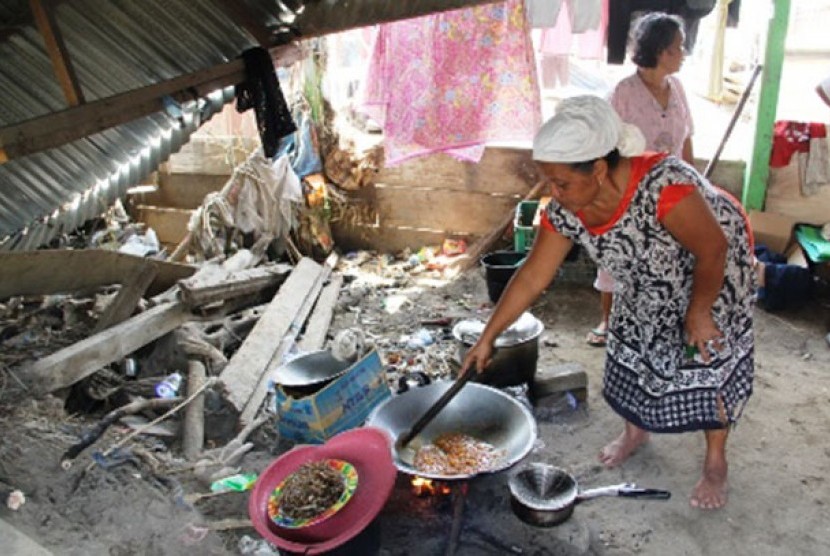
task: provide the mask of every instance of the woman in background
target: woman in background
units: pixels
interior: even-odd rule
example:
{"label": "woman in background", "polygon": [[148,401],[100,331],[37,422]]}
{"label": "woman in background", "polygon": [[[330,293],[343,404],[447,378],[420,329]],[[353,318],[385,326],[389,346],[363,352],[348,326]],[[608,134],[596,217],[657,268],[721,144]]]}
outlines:
{"label": "woman in background", "polygon": [[[646,142],[646,150],[671,154],[693,165],[692,135],[693,124],[685,92],[681,83],[674,75],[680,70],[685,55],[683,46],[685,39],[682,19],[660,12],[646,14],[637,22],[633,38],[632,60],[637,66],[635,73],[621,80],[616,86],[609,100],[623,122],[635,125],[644,135]],[[589,332],[586,341],[592,346],[604,346],[607,336],[608,320],[613,302],[614,280],[604,269],[599,267],[594,287],[600,291],[601,319],[600,324]]]}

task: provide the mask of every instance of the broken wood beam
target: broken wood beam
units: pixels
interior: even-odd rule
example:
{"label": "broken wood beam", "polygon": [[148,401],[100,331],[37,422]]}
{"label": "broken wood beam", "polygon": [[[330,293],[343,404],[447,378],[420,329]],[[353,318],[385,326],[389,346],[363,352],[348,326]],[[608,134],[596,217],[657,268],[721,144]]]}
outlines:
{"label": "broken wood beam", "polygon": [[295,324],[295,318],[324,268],[309,258],[302,258],[282,285],[257,323],[221,373],[220,378],[226,389],[228,401],[241,413],[256,390],[262,376],[266,372],[280,341]]}
{"label": "broken wood beam", "polygon": [[116,297],[109,303],[96,324],[92,334],[98,333],[129,318],[144,295],[147,289],[155,278],[158,272],[157,268],[149,264],[141,269],[137,274],[123,283]]}
{"label": "broken wood beam", "polygon": [[224,300],[238,297],[257,292],[276,285],[285,280],[291,271],[291,265],[275,263],[268,265],[241,270],[224,274],[219,273],[203,276],[198,272],[189,278],[179,282],[179,296],[186,306],[193,308]]}
{"label": "broken wood beam", "polygon": [[80,249],[76,250],[41,250],[26,252],[0,254],[0,299],[24,295],[44,295],[90,291],[103,286],[125,283],[149,264],[158,271],[146,293],[152,296],[169,289],[179,280],[191,276],[197,270],[193,266],[152,259],[101,249]]}
{"label": "broken wood beam", "polygon": [[311,315],[305,330],[298,344],[301,351],[308,352],[321,350],[324,346],[335,308],[343,281],[343,276],[339,274],[332,274],[328,282],[323,288]]}
{"label": "broken wood beam", "polygon": [[269,381],[271,373],[280,365],[286,355],[293,346],[321,291],[324,284],[328,279],[337,260],[337,254],[332,254],[328,258],[308,290],[289,327],[277,345],[277,348],[268,362],[257,385],[242,411],[240,417],[240,422],[246,424],[253,421],[267,395]]}
{"label": "broken wood beam", "polygon": [[22,372],[22,377],[34,394],[46,394],[72,385],[102,368],[119,360],[176,328],[193,317],[181,303],[169,303],[152,308],[106,330],[64,348],[36,362]]}

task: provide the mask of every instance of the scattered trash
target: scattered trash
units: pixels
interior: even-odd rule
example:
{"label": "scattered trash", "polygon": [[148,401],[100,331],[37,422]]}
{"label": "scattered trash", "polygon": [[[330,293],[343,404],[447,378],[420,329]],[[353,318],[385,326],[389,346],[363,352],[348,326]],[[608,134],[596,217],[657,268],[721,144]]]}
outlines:
{"label": "scattered trash", "polygon": [[275,547],[263,539],[255,539],[249,535],[245,535],[238,540],[238,548],[241,555],[262,556],[279,556],[279,552],[276,547]]}
{"label": "scattered trash", "polygon": [[197,544],[204,540],[210,531],[207,527],[199,526],[192,524],[188,524],[185,529],[181,537],[184,544],[189,546]]}
{"label": "scattered trash", "polygon": [[9,509],[13,511],[17,511],[26,501],[25,495],[22,491],[18,490],[13,490],[8,496],[6,503],[6,505]]}
{"label": "scattered trash", "polygon": [[135,358],[130,357],[122,360],[120,364],[120,369],[123,375],[128,378],[135,378],[138,374],[138,364]]}
{"label": "scattered trash", "polygon": [[406,343],[407,348],[412,349],[422,349],[433,344],[435,340],[430,332],[426,329],[422,328],[407,338]]}
{"label": "scattered trash", "polygon": [[159,252],[161,248],[159,241],[156,234],[152,228],[149,228],[144,235],[138,234],[130,236],[118,250],[119,252],[142,257],[155,254]]}
{"label": "scattered trash", "polygon": [[171,398],[176,397],[182,382],[182,376],[179,372],[174,372],[156,385],[154,390],[158,398]]}
{"label": "scattered trash", "polygon": [[212,483],[210,488],[212,492],[216,493],[233,491],[238,492],[243,492],[251,489],[259,476],[255,473],[244,473],[229,476],[218,480]]}
{"label": "scattered trash", "polygon": [[538,401],[536,406],[532,411],[537,420],[545,422],[549,422],[553,421],[557,418],[577,410],[580,402],[572,392],[567,391],[557,395],[548,396]]}
{"label": "scattered trash", "polygon": [[355,362],[366,352],[366,341],[364,332],[360,329],[354,328],[350,328],[341,331],[335,336],[332,342],[331,349],[332,355],[340,361]]}
{"label": "scattered trash", "polygon": [[466,252],[467,248],[466,242],[462,239],[445,239],[442,245],[442,254],[448,256],[453,256],[462,254]]}

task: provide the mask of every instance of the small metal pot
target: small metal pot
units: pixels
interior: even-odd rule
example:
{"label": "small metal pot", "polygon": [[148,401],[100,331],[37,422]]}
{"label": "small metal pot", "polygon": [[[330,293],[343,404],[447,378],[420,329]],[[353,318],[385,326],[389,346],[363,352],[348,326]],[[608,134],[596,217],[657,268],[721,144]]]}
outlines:
{"label": "small metal pot", "polygon": [[511,494],[511,506],[515,514],[524,522],[537,527],[551,527],[566,521],[573,513],[575,506],[580,502],[602,496],[612,496],[643,499],[666,500],[672,495],[669,491],[639,487],[629,483],[597,488],[579,492],[577,481],[573,476],[559,468],[544,463],[533,463],[525,468],[511,474],[508,483]]}
{"label": "small metal pot", "polygon": [[[525,313],[496,339],[491,363],[484,372],[476,376],[473,380],[496,387],[512,386],[532,382],[536,374],[539,350],[539,338],[544,330],[544,324],[529,313]],[[475,344],[484,328],[484,323],[478,320],[467,320],[458,322],[452,330],[458,346],[458,361],[462,362],[468,350]]]}

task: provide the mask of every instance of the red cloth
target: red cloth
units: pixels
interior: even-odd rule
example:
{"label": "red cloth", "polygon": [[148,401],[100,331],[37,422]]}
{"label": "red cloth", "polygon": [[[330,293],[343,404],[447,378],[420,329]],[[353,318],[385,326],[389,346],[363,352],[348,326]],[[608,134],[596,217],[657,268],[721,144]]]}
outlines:
{"label": "red cloth", "polygon": [[780,167],[789,165],[792,155],[796,152],[809,152],[809,141],[813,138],[823,138],[827,136],[826,125],[819,123],[809,123],[789,121],[777,121],[774,126],[773,142],[770,159],[770,167]]}

